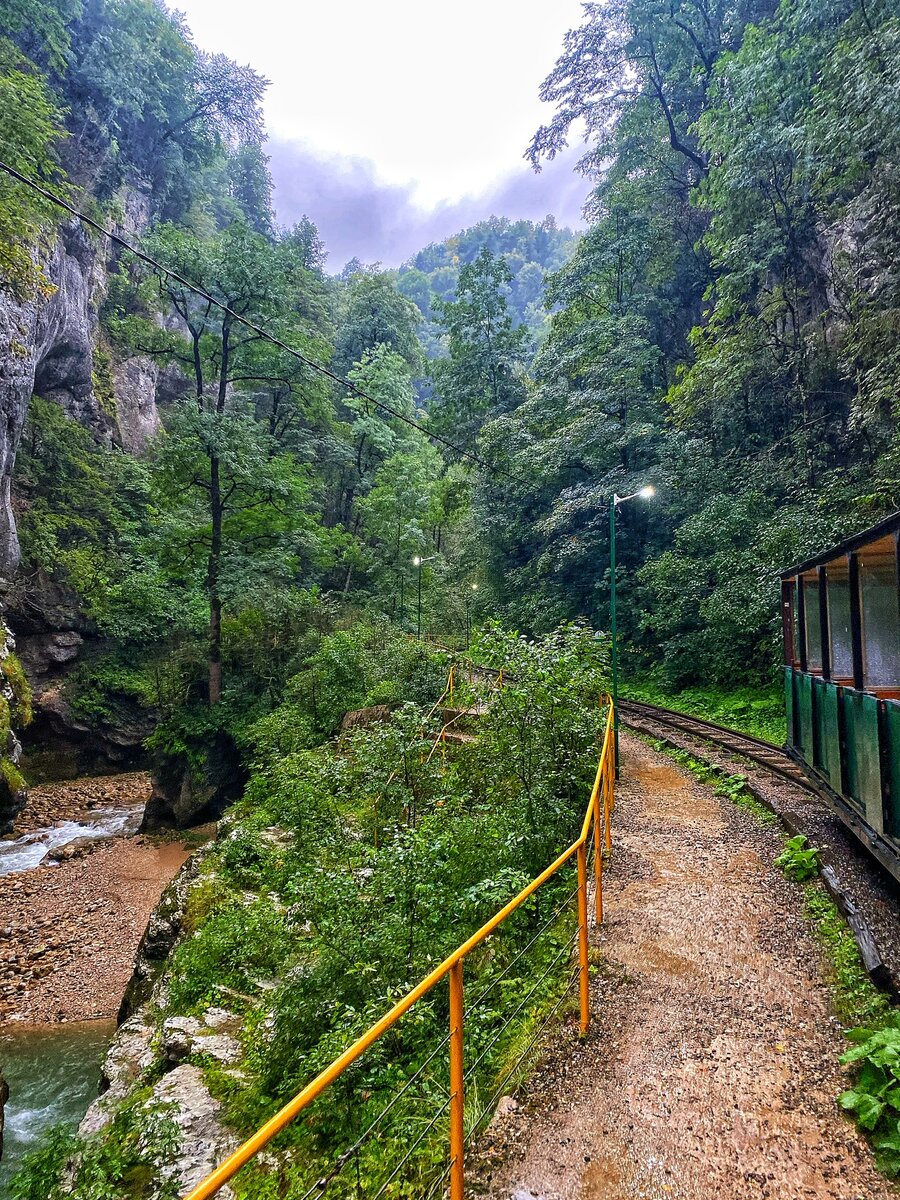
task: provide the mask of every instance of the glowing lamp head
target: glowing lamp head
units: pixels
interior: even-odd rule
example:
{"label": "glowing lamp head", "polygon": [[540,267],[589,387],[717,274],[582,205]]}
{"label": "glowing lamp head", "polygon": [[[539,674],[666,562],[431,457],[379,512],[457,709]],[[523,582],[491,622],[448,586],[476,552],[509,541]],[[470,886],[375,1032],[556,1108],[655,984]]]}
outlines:
{"label": "glowing lamp head", "polygon": [[651,499],[655,494],[655,487],[652,485],[645,485],[638,493],[639,496],[644,499]]}
{"label": "glowing lamp head", "polygon": [[412,562],[415,567],[418,567],[422,565],[422,558],[419,556],[414,556]]}
{"label": "glowing lamp head", "polygon": [[471,585],[471,589],[473,592],[478,590],[479,586],[477,582],[473,582]]}

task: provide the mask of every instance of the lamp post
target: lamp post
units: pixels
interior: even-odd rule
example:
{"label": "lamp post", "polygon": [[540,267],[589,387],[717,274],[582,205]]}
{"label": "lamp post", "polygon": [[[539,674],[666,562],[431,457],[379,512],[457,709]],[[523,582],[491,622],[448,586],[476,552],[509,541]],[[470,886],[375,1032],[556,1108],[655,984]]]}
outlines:
{"label": "lamp post", "polygon": [[[466,618],[466,650],[468,651],[470,644],[470,601],[475,598],[467,592],[465,600]],[[470,586],[470,592],[473,593],[477,592],[479,586],[477,582],[473,582]]]}
{"label": "lamp post", "polygon": [[609,508],[610,538],[610,577],[611,581],[610,600],[610,620],[612,671],[612,697],[614,709],[614,756],[615,778],[619,779],[619,722],[618,699],[618,657],[617,634],[616,597],[616,512],[620,504],[636,498],[649,499],[655,494],[655,488],[650,484],[627,496],[621,497],[614,493]]}
{"label": "lamp post", "polygon": [[426,558],[416,555],[412,560],[413,565],[417,568],[417,638],[421,641],[421,616],[422,588],[422,567],[425,562],[431,561],[438,556],[433,555]]}

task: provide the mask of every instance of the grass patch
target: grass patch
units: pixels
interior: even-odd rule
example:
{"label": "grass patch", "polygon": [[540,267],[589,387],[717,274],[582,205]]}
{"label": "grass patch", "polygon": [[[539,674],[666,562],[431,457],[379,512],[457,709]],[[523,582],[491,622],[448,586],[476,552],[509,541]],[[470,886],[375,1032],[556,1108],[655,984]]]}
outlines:
{"label": "grass patch", "polygon": [[786,720],[783,694],[778,687],[747,687],[727,692],[719,689],[696,687],[677,692],[669,691],[650,680],[630,681],[622,691],[625,698],[660,706],[717,723],[766,741],[776,746],[782,746],[786,739]]}
{"label": "grass patch", "polygon": [[893,1011],[887,998],[872,982],[863,967],[854,937],[835,903],[819,882],[810,880],[804,884],[805,912],[828,962],[834,1012],[846,1026],[879,1023],[891,1018]]}

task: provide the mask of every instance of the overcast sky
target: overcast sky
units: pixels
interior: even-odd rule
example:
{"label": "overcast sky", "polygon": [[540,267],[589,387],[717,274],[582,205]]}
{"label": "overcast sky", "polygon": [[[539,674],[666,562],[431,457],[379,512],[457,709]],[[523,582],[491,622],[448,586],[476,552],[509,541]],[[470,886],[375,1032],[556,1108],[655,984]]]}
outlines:
{"label": "overcast sky", "polygon": [[576,223],[588,185],[571,170],[576,153],[534,175],[521,157],[535,129],[552,114],[538,99],[538,87],[557,59],[565,32],[580,22],[581,0],[455,0],[453,6],[431,0],[334,0],[330,3],[278,0],[175,0],[200,46],[250,64],[272,81],[265,105],[279,222],[289,224],[306,212],[320,228],[329,251],[329,269],[336,271],[352,256],[393,266],[418,248],[492,214],[539,219],[551,211],[562,224]]}

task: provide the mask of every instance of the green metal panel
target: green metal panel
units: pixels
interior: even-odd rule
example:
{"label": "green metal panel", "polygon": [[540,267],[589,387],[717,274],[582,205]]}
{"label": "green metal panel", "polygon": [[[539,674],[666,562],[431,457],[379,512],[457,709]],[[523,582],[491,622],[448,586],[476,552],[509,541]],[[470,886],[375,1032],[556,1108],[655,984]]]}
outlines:
{"label": "green metal panel", "polygon": [[795,677],[795,745],[805,760],[811,764],[813,760],[812,689],[812,680],[810,676],[799,672]]}
{"label": "green metal panel", "polygon": [[786,667],[784,673],[785,702],[787,719],[787,742],[789,746],[795,744],[794,718],[794,684],[793,686],[794,670],[790,667]]}
{"label": "green metal panel", "polygon": [[887,817],[888,831],[894,838],[900,838],[900,702],[888,700],[885,704],[885,720],[884,725],[887,737],[887,759],[890,770],[890,785],[891,797]]}
{"label": "green metal panel", "polygon": [[838,713],[839,693],[837,686],[819,679],[813,679],[812,695],[813,699],[813,717],[815,722],[817,749],[815,765],[828,779],[832,787],[838,792],[842,791],[840,740]]}
{"label": "green metal panel", "polygon": [[849,797],[865,814],[868,824],[878,832],[883,832],[884,825],[881,780],[878,716],[878,702],[875,697],[845,688],[843,695],[847,742],[849,790]]}

